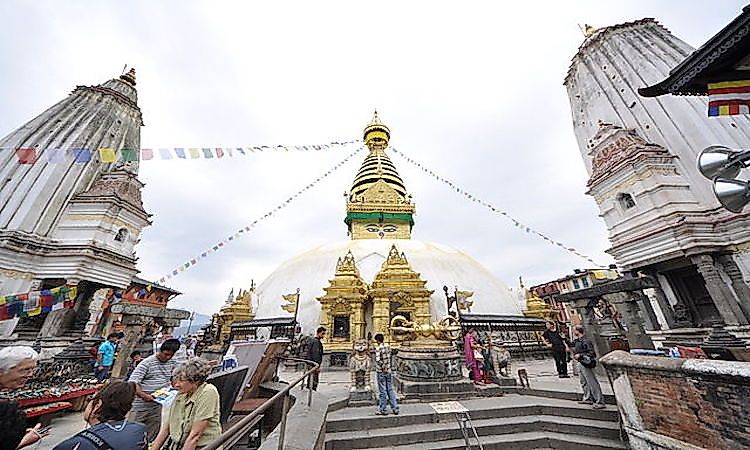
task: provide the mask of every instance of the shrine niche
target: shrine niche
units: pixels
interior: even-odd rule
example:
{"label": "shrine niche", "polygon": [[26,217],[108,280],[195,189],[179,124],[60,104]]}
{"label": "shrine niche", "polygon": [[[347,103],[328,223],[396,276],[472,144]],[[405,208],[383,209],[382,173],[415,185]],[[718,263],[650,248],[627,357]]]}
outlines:
{"label": "shrine niche", "polygon": [[326,349],[332,352],[350,351],[354,341],[365,338],[365,316],[364,311],[367,298],[367,285],[361,278],[355,263],[354,255],[350,252],[337,261],[335,274],[328,287],[324,288],[326,294],[317,299],[321,305],[321,325],[329,331],[326,335],[324,342]]}
{"label": "shrine niche", "polygon": [[431,323],[431,315],[429,305],[433,291],[426,288],[426,281],[422,280],[419,273],[412,270],[404,254],[399,252],[394,243],[380,271],[376,274],[369,293],[373,303],[373,312],[372,323],[373,333],[382,333],[390,336],[389,326],[392,319],[400,315],[413,322],[423,324]]}

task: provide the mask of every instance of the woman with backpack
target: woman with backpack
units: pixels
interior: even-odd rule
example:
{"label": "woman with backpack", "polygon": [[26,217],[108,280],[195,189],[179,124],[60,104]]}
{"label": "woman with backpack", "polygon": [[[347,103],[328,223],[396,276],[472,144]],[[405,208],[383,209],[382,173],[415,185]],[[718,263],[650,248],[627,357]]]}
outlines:
{"label": "woman with backpack", "polygon": [[593,405],[593,409],[601,409],[605,408],[602,391],[593,369],[595,368],[597,363],[595,350],[592,342],[585,334],[584,326],[578,325],[573,328],[574,338],[572,351],[572,358],[577,362],[580,377],[580,381],[583,391],[583,399],[578,403]]}

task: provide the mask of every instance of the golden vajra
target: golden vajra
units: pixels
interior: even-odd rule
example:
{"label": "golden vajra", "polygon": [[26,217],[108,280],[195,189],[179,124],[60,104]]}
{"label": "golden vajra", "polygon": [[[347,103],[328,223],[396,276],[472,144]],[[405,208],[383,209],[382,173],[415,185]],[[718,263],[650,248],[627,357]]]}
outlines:
{"label": "golden vajra", "polygon": [[401,315],[397,315],[390,321],[390,328],[391,332],[398,335],[402,335],[408,340],[417,340],[434,339],[446,341],[457,340],[460,336],[461,328],[459,323],[453,316],[448,316],[438,321],[431,324],[423,324],[414,322]]}

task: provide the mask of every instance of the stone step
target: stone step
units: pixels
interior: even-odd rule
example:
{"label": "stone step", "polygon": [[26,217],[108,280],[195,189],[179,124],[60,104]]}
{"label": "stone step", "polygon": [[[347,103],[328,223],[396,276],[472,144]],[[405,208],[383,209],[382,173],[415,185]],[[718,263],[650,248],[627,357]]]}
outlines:
{"label": "stone step", "polygon": [[[594,410],[588,405],[582,405],[573,401],[542,397],[536,397],[510,394],[502,397],[461,400],[461,403],[468,409],[473,420],[536,415],[545,415],[617,422],[619,417],[616,407],[609,406],[603,410]],[[443,422],[453,419],[453,415],[439,415],[427,403],[413,404],[401,404],[401,415],[375,416],[376,407],[356,408],[346,408],[328,414],[326,427],[327,433],[376,429]]]}
{"label": "stone step", "polygon": [[[536,432],[532,432],[487,436],[480,437],[484,450],[536,450],[543,449],[566,450],[594,450],[617,449],[627,449],[628,445],[618,440],[552,432]],[[415,444],[373,447],[368,450],[465,450],[466,446],[463,438],[437,442],[426,442]],[[476,443],[472,438],[473,449],[477,449]]]}
{"label": "stone step", "polygon": [[[442,422],[358,431],[326,433],[326,448],[330,450],[345,449],[360,449],[386,445],[398,445],[442,442],[463,438],[460,429],[454,417],[445,415]],[[545,415],[525,415],[519,416],[472,420],[477,433],[481,437],[544,431],[617,440],[619,436],[619,427],[617,423],[607,421]]]}

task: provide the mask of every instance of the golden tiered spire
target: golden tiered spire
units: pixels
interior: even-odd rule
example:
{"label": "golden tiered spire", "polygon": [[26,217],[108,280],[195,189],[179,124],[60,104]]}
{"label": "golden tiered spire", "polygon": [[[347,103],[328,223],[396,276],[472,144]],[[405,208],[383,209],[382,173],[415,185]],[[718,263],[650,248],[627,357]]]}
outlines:
{"label": "golden tiered spire", "polygon": [[390,130],[380,119],[376,110],[371,121],[364,129],[363,140],[370,150],[355,178],[348,197],[346,222],[349,228],[349,232],[353,239],[380,239],[384,238],[409,239],[415,210],[414,206],[401,178],[385,151],[390,140]]}

